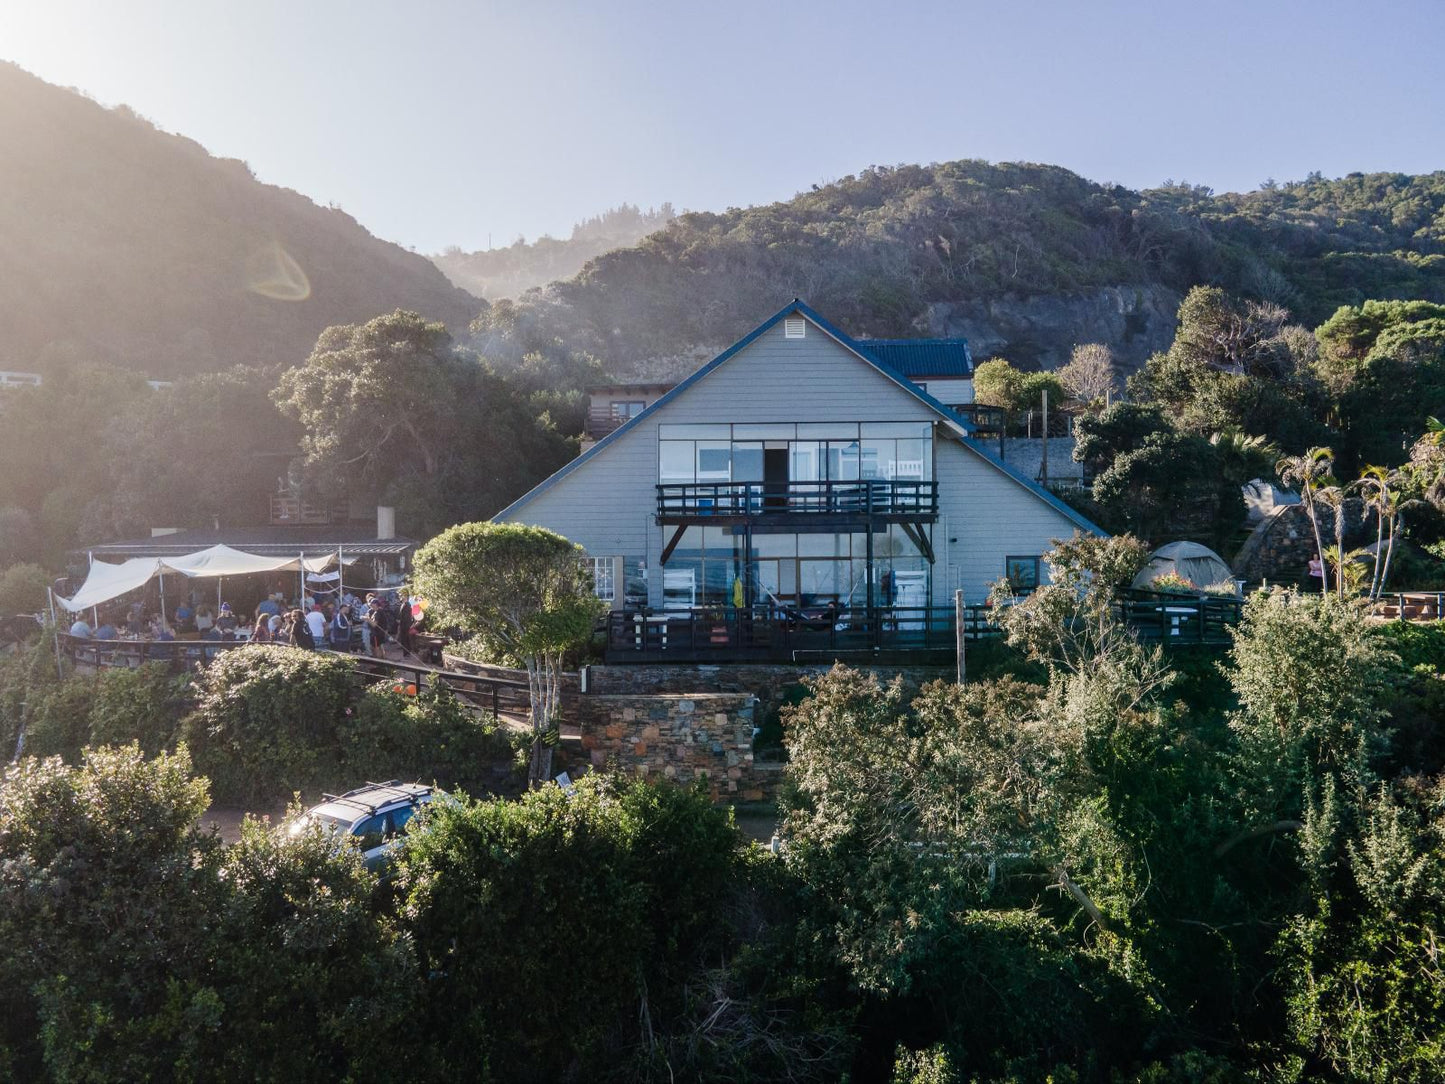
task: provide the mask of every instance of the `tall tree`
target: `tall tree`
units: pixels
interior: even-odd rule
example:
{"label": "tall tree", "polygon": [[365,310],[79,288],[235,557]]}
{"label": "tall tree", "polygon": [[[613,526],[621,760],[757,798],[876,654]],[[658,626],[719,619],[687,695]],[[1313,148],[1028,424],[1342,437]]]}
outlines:
{"label": "tall tree", "polygon": [[520,659],[528,672],[533,743],[529,779],[534,787],[549,778],[552,750],[557,733],[564,654],[587,639],[602,605],[592,592],[591,574],[584,565],[582,549],[556,533],[540,528],[514,524],[466,523],[448,529],[418,550],[414,564],[416,589],[433,602],[440,625],[454,627],[478,637],[500,657]]}
{"label": "tall tree", "polygon": [[456,522],[489,516],[568,459],[576,447],[558,432],[547,412],[554,404],[494,373],[485,362],[456,348],[444,327],[400,310],[364,324],[327,328],[305,366],[286,372],[273,396],[281,411],[304,426],[301,467],[303,482],[328,496],[365,496],[398,506],[406,531],[427,535]]}
{"label": "tall tree", "polygon": [[1086,404],[1104,399],[1115,389],[1117,381],[1117,371],[1113,353],[1108,346],[1098,343],[1087,343],[1075,347],[1068,363],[1055,373],[1065,389],[1072,398]]}

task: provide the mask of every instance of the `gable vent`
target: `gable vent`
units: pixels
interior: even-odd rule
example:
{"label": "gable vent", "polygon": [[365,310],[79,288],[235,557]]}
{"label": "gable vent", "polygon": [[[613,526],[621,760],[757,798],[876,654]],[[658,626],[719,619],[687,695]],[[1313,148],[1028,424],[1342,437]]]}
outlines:
{"label": "gable vent", "polygon": [[790,317],[785,320],[785,338],[792,339],[800,339],[805,338],[806,320],[800,317]]}

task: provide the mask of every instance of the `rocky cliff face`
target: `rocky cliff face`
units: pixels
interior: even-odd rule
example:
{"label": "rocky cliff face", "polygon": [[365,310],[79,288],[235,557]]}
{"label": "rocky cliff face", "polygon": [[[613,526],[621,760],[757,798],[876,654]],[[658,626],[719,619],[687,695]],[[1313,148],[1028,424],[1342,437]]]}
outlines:
{"label": "rocky cliff face", "polygon": [[1088,294],[1072,296],[1049,295],[1026,298],[1003,297],[975,302],[941,302],[930,305],[919,332],[930,337],[966,337],[977,362],[998,355],[1019,367],[1029,369],[1054,369],[1066,363],[1075,344],[1097,342],[1110,346],[1125,372],[1136,371],[1153,352],[1166,349],[1173,339],[1180,296],[1166,287],[1156,286],[1111,286]]}

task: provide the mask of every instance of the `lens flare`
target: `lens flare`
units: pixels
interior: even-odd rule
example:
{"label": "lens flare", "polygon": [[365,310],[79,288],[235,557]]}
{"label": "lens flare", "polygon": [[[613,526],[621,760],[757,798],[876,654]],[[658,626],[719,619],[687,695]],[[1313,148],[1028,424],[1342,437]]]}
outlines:
{"label": "lens flare", "polygon": [[311,291],[309,280],[302,268],[278,242],[272,242],[255,251],[247,262],[247,290],[272,300],[291,302],[305,301],[309,298]]}

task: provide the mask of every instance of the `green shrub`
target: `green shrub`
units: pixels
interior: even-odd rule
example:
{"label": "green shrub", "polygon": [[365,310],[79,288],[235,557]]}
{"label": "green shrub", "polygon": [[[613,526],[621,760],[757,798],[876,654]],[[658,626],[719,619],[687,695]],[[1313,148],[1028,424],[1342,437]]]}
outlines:
{"label": "green shrub", "polygon": [[1437,671],[1445,671],[1445,622],[1417,623],[1394,621],[1377,627],[1388,647],[1400,657],[1401,664],[1407,671],[1423,665]]}
{"label": "green shrub", "polygon": [[91,711],[95,695],[96,679],[93,675],[74,674],[61,681],[34,686],[28,691],[25,718],[25,752],[36,757],[59,756],[73,764],[79,760],[81,751],[90,741]]}
{"label": "green shrub", "polygon": [[33,563],[17,563],[7,568],[0,576],[0,616],[15,614],[40,612],[46,608],[48,599],[47,590],[51,582],[50,573],[41,566]]}
{"label": "green shrub", "polygon": [[5,770],[0,805],[0,941],[8,947],[0,955],[0,1048],[9,1052],[8,1079],[117,1081],[172,1078],[216,1014],[195,975],[210,952],[203,926],[214,908],[216,842],[198,832],[197,821],[208,802],[204,780],[191,779],[185,754],[147,761],[134,747],[90,753],[79,768],[27,757]]}
{"label": "green shrub", "polygon": [[102,671],[93,683],[88,740],[92,746],[137,743],[149,755],[174,747],[179,725],[190,705],[192,689],[189,676],[174,676],[164,663],[150,663],[134,669],[116,668]]}
{"label": "green shrub", "polygon": [[471,793],[495,789],[494,764],[511,762],[514,753],[505,733],[498,730],[494,720],[479,719],[447,689],[423,689],[418,696],[396,694],[383,685],[363,691],[340,727],[341,756],[349,780],[402,778],[432,781],[447,789],[460,787]]}
{"label": "green shrub", "polygon": [[411,835],[398,863],[405,920],[430,975],[424,1029],[441,1038],[437,1049],[454,1075],[485,1063],[496,1080],[596,1079],[620,1074],[616,1054],[640,1043],[684,971],[705,959],[712,932],[716,930],[738,840],[726,817],[696,793],[642,783],[618,785],[587,779],[570,795],[551,785],[519,799],[435,805],[428,814],[428,830]]}
{"label": "green shrub", "polygon": [[205,780],[192,777],[185,753],[145,760],[135,746],[89,752],[79,767],[27,758],[6,770],[0,792],[0,957],[0,1075],[3,1079],[111,1082],[143,1080],[375,1080],[400,1063],[419,1069],[420,1042],[411,1024],[422,986],[409,945],[375,901],[375,883],[354,849],[340,848],[319,830],[294,836],[248,822],[237,845],[226,847],[197,824],[209,801]]}
{"label": "green shrub", "polygon": [[349,663],[341,656],[293,648],[257,645],[221,653],[197,678],[197,709],[184,720],[181,729],[199,771],[210,777],[216,799],[226,802],[270,801],[297,791],[334,787],[340,774],[339,730],[357,698],[357,689]]}

